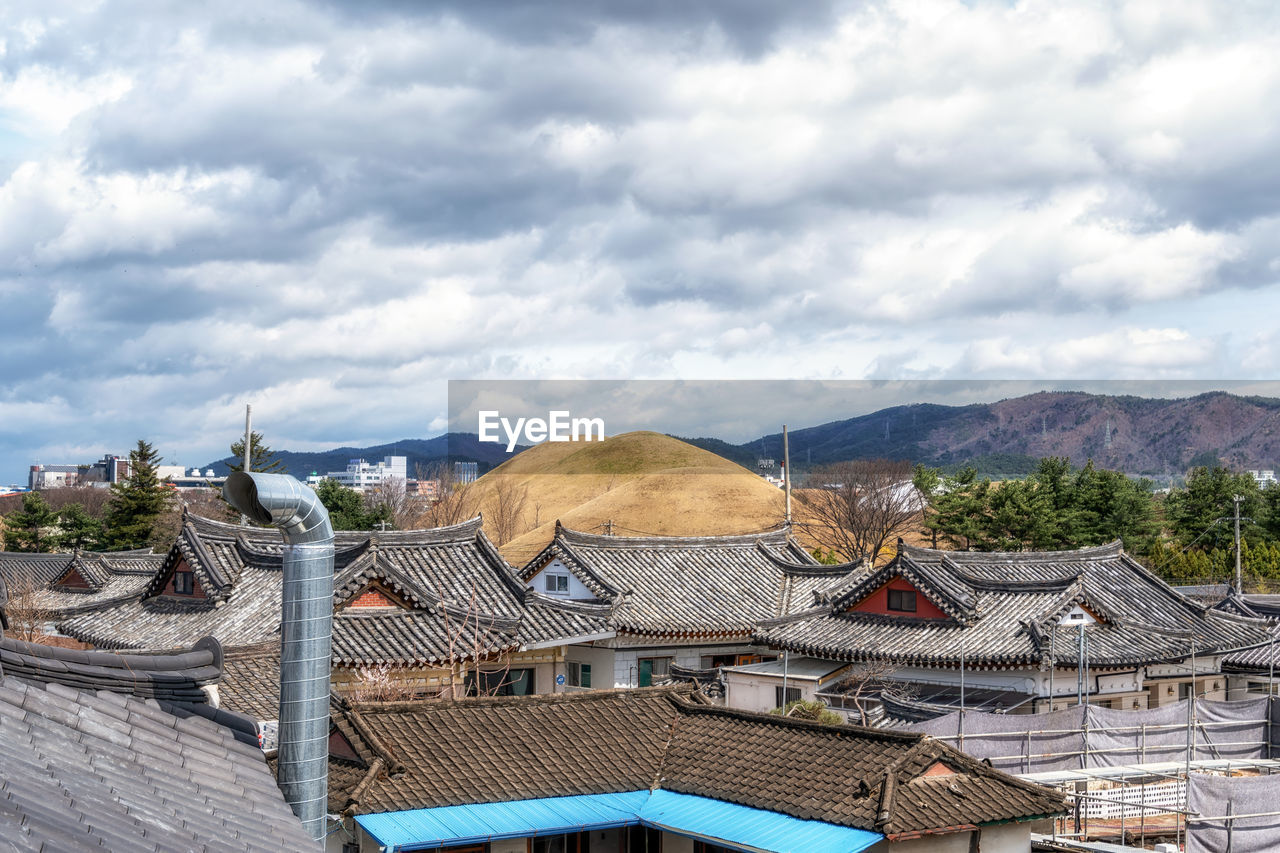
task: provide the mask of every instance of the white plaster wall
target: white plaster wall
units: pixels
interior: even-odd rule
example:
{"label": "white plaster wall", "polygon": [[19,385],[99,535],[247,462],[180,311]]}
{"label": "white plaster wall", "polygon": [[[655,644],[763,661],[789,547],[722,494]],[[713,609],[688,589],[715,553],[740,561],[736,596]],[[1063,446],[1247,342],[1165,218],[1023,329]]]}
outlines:
{"label": "white plaster wall", "polygon": [[[783,678],[730,672],[726,676],[726,707],[766,713],[776,707],[777,688],[782,686]],[[815,697],[817,682],[787,679],[787,688],[799,688],[803,699],[812,701]]]}
{"label": "white plaster wall", "polygon": [[[615,651],[610,648],[599,646],[572,645],[565,648],[565,660],[591,664],[592,689],[610,688],[616,685],[615,660]],[[563,687],[556,686],[555,692],[572,692],[582,689],[568,686],[567,684]],[[557,672],[563,672],[563,667],[558,665]]]}
{"label": "white plaster wall", "polygon": [[[526,583],[528,588],[548,596],[570,600],[585,601],[595,600],[597,596],[574,575],[568,569],[559,559],[554,559]],[[560,575],[567,575],[569,579],[569,587],[567,592],[553,592],[547,590],[544,574],[548,573]]]}
{"label": "white plaster wall", "polygon": [[702,655],[722,654],[755,653],[756,649],[749,645],[736,644],[732,645],[710,645],[631,648],[614,648],[614,687],[631,687],[638,686],[638,658],[670,657],[676,665],[691,668],[700,668]]}
{"label": "white plaster wall", "polygon": [[980,845],[982,853],[1027,853],[1030,849],[1030,839],[1031,825],[1027,823],[1013,823],[981,828]]}
{"label": "white plaster wall", "polygon": [[518,839],[510,839],[498,840],[490,842],[490,853],[527,853],[528,845],[528,840],[523,837]]}

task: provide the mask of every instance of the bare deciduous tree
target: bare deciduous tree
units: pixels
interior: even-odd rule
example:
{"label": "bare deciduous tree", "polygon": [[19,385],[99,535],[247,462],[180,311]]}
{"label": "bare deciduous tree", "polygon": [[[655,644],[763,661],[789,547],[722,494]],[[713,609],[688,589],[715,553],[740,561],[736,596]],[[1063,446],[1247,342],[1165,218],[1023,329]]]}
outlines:
{"label": "bare deciduous tree", "polygon": [[474,517],[479,512],[475,492],[469,484],[463,484],[455,477],[453,465],[446,463],[438,463],[430,466],[416,466],[416,476],[419,482],[436,481],[437,485],[435,495],[416,505],[417,512],[411,526],[432,528],[454,525]]}
{"label": "bare deciduous tree", "polygon": [[407,529],[412,527],[422,508],[418,506],[413,496],[408,493],[405,481],[399,478],[391,478],[367,488],[364,497],[366,505],[371,511],[386,506],[386,511],[396,529]]}
{"label": "bare deciduous tree", "polygon": [[905,686],[893,679],[895,669],[887,663],[877,662],[856,666],[850,672],[835,688],[835,692],[841,696],[843,706],[846,710],[851,703],[857,714],[859,725],[871,725],[868,716],[869,706],[876,701],[883,690],[891,685],[905,690]]}
{"label": "bare deciduous tree", "polygon": [[528,529],[524,518],[525,508],[528,498],[528,485],[518,484],[508,477],[502,476],[493,482],[488,503],[486,507],[485,525],[496,545],[503,545],[520,535]]}
{"label": "bare deciduous tree", "polygon": [[412,684],[396,676],[394,667],[389,664],[357,668],[355,686],[347,692],[347,697],[356,702],[387,702],[416,699],[420,691]]}
{"label": "bare deciduous tree", "polygon": [[437,594],[442,602],[439,606],[445,633],[445,654],[447,659],[448,683],[442,685],[439,695],[443,698],[456,698],[466,695],[468,670],[475,676],[472,688],[477,695],[495,695],[506,684],[510,666],[510,649],[492,645],[498,620],[496,616],[482,612],[476,585],[472,581],[465,606],[450,605],[443,590],[437,582]]}
{"label": "bare deciduous tree", "polygon": [[810,476],[805,488],[795,492],[801,509],[795,523],[814,540],[849,561],[867,558],[878,560],[886,544],[911,529],[922,508],[922,501],[912,482],[912,467],[908,461],[878,460],[857,460],[832,464],[815,470]]}
{"label": "bare deciduous tree", "polygon": [[44,643],[47,636],[44,632],[44,626],[53,620],[55,613],[41,603],[41,595],[46,587],[30,572],[15,572],[6,579],[5,585],[8,595],[8,600],[4,607],[8,625],[5,635],[27,642]]}

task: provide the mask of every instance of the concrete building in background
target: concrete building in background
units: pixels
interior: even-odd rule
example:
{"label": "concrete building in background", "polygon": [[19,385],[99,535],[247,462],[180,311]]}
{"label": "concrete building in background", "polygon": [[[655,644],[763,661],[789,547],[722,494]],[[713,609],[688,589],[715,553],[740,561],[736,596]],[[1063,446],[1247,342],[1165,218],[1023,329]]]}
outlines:
{"label": "concrete building in background", "polygon": [[465,485],[474,482],[478,477],[478,462],[454,462],[454,476],[455,480],[458,485]]}
{"label": "concrete building in background", "polygon": [[130,464],[127,456],[123,457],[112,454],[105,454],[99,461],[89,464],[60,464],[50,465],[37,463],[30,466],[29,471],[28,486],[29,490],[37,490],[90,485],[105,487],[127,478],[130,472]]}
{"label": "concrete building in background", "polygon": [[307,483],[313,487],[325,479],[333,479],[343,486],[361,492],[385,485],[398,484],[402,490],[407,480],[407,456],[387,456],[380,462],[372,464],[363,459],[353,459],[349,461],[345,471],[329,472],[325,475],[313,474],[307,478]]}

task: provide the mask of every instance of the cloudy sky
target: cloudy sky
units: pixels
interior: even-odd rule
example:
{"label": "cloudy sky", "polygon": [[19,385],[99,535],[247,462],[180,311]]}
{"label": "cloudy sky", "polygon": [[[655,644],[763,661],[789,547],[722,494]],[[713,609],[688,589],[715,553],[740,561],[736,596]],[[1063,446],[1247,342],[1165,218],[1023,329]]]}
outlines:
{"label": "cloudy sky", "polygon": [[272,446],[307,449],[423,437],[443,429],[448,378],[1273,378],[1280,353],[1280,8],[1271,2],[795,2],[667,0],[557,3],[132,2],[61,3],[0,1],[0,483],[22,479],[30,461],[81,462],[148,437],[170,461],[197,465],[224,454],[250,402]]}

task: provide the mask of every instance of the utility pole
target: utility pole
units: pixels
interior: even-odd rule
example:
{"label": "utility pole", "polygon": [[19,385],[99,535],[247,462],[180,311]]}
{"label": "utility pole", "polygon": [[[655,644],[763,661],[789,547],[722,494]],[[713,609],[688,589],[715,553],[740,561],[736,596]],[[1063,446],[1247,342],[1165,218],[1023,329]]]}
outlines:
{"label": "utility pole", "polygon": [[[251,471],[250,463],[251,455],[251,405],[246,403],[245,431],[243,451],[242,473],[249,474]],[[241,526],[248,526],[248,517],[242,513],[241,516]]]}
{"label": "utility pole", "polygon": [[606,528],[606,535],[610,536],[614,536],[614,524],[612,519],[608,519],[605,526]]}
{"label": "utility pole", "polygon": [[1240,529],[1240,505],[1243,499],[1242,495],[1237,494],[1233,496],[1234,510],[1234,536],[1235,558],[1235,589],[1238,594],[1243,595]]}
{"label": "utility pole", "polygon": [[791,468],[789,454],[789,443],[787,425],[783,424],[783,451],[785,506],[785,521],[788,527],[791,525],[792,520],[791,497]]}

